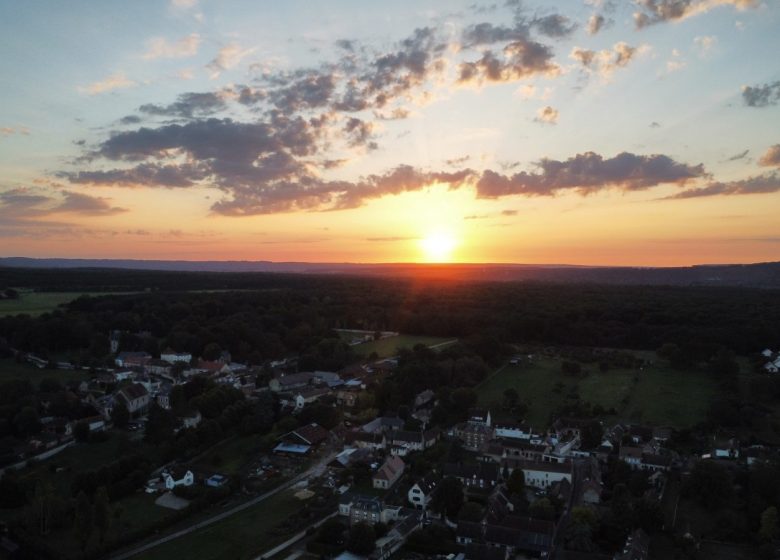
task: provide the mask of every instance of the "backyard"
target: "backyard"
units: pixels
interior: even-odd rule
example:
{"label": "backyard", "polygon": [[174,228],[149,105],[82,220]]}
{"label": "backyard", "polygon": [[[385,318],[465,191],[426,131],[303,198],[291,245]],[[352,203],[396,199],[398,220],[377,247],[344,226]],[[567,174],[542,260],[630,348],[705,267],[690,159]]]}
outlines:
{"label": "backyard", "polygon": [[428,336],[406,335],[402,334],[363,343],[353,346],[355,353],[367,357],[374,351],[378,356],[383,358],[397,355],[400,348],[412,348],[419,344],[430,346],[444,345],[444,343],[453,342],[455,340],[439,337]]}

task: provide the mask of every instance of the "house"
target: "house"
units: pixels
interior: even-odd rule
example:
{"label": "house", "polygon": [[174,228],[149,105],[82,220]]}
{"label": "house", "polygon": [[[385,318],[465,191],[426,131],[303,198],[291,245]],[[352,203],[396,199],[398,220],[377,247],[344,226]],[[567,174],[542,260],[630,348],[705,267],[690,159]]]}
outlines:
{"label": "house", "polygon": [[152,359],[152,356],[146,352],[142,351],[138,352],[129,352],[125,351],[118,354],[114,360],[116,365],[121,368],[137,366],[142,366]]}
{"label": "house", "polygon": [[353,391],[339,390],[336,394],[336,401],[337,405],[349,408],[353,407],[357,404],[358,400],[358,394]]}
{"label": "house", "polygon": [[404,456],[413,451],[422,451],[434,445],[438,440],[439,436],[439,432],[435,430],[429,430],[417,432],[398,430],[391,433],[387,440],[392,444],[391,451],[392,455]]}
{"label": "house", "polygon": [[300,410],[304,408],[306,404],[310,404],[317,401],[322,397],[330,393],[330,389],[326,387],[320,388],[312,387],[300,391],[295,395],[294,400],[296,409]]}
{"label": "house", "polygon": [[281,437],[289,443],[295,443],[310,446],[317,446],[329,438],[329,431],[316,423],[312,423],[300,427],[297,429]]}
{"label": "house", "polygon": [[269,388],[275,392],[302,390],[311,384],[312,379],[314,379],[314,374],[310,372],[304,372],[300,373],[283,375],[271,379],[269,383]]}
{"label": "house", "polygon": [[641,468],[643,451],[644,450],[640,447],[624,445],[620,447],[619,456],[620,459],[628,464],[633,468]]}
{"label": "house", "polygon": [[117,397],[123,400],[131,416],[139,415],[145,413],[150,403],[150,395],[148,390],[141,383],[131,383],[121,388],[117,393]]}
{"label": "house", "polygon": [[226,476],[219,474],[215,474],[205,480],[205,484],[207,487],[218,488],[223,486],[228,483],[228,479]]}
{"label": "house", "polygon": [[378,417],[367,423],[361,427],[362,431],[371,433],[390,432],[403,429],[404,425],[404,421],[402,419],[395,417]]}
{"label": "house", "polygon": [[463,447],[474,452],[481,449],[493,438],[493,430],[489,424],[479,423],[474,423],[471,421],[457,425],[454,429],[453,435],[463,443]]}
{"label": "house", "polygon": [[435,392],[429,389],[426,389],[415,396],[414,403],[413,407],[415,411],[428,406],[433,406],[435,399]]}
{"label": "house", "polygon": [[146,373],[151,374],[162,376],[170,377],[171,368],[171,364],[163,360],[151,359],[146,365],[144,369]]}
{"label": "house", "polygon": [[438,481],[434,474],[432,473],[414,483],[409,490],[407,496],[409,502],[417,509],[425,510],[430,504],[437,487]]}
{"label": "house", "polygon": [[359,448],[365,448],[379,450],[385,449],[387,441],[384,433],[369,433],[357,430],[344,433],[344,441],[345,445],[350,445]]}
{"label": "house", "polygon": [[491,419],[491,415],[489,410],[482,409],[478,408],[473,408],[469,410],[469,414],[468,423],[483,426],[490,427],[492,422]]}
{"label": "house", "polygon": [[483,463],[475,465],[468,465],[452,463],[445,464],[444,469],[444,476],[457,478],[466,488],[491,489],[498,483],[499,477],[499,466],[494,463]]}
{"label": "house", "polygon": [[532,428],[526,423],[507,422],[495,423],[494,431],[497,438],[504,438],[526,440],[530,440],[532,436]]}
{"label": "house", "polygon": [[178,486],[192,486],[195,480],[194,475],[191,470],[186,469],[183,467],[173,467],[162,473],[162,476],[166,489],[171,490]]}
{"label": "house", "polygon": [[398,506],[387,506],[381,499],[371,496],[344,494],[339,501],[339,515],[348,517],[351,525],[358,523],[366,523],[373,525],[380,523],[387,523],[398,519],[402,508]]}
{"label": "house", "polygon": [[780,371],[780,366],[779,366],[773,362],[767,362],[764,366],[765,371],[772,374],[777,373]]}
{"label": "house", "polygon": [[391,456],[387,458],[383,464],[373,476],[372,481],[373,487],[377,489],[389,489],[403,474],[405,468],[405,464],[399,456]]}
{"label": "house", "polygon": [[498,462],[503,458],[521,458],[530,461],[541,461],[543,457],[550,449],[548,445],[530,443],[530,441],[513,439],[500,439],[492,442],[487,448],[487,452],[492,458]]}
{"label": "house", "polygon": [[192,356],[190,353],[182,352],[177,352],[170,348],[168,348],[162,352],[160,358],[163,361],[169,364],[182,363],[189,364],[192,360]]}
{"label": "house", "polygon": [[526,553],[535,556],[546,557],[552,546],[555,526],[552,522],[512,515],[508,515],[498,523],[485,523],[459,522],[456,531],[456,542],[467,547],[482,544],[496,550],[502,550],[505,558],[514,556],[519,553]]}
{"label": "house", "polygon": [[521,469],[524,474],[525,484],[543,490],[555,483],[566,479],[570,484],[572,481],[572,464],[568,463],[531,462],[527,461],[512,459],[504,459],[502,462],[502,468],[506,468],[510,474],[517,469]]}
{"label": "house", "polygon": [[735,459],[739,458],[739,441],[734,438],[719,438],[721,439],[716,439],[713,453],[713,457],[727,459]]}
{"label": "house", "polygon": [[639,529],[629,535],[622,550],[614,555],[613,560],[647,560],[649,557],[649,537],[643,530]]}

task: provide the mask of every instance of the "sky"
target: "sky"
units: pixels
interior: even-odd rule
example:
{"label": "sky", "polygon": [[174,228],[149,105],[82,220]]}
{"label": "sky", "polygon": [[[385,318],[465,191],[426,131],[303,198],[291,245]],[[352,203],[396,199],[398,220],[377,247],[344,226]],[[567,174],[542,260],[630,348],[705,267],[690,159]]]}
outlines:
{"label": "sky", "polygon": [[290,0],[286,1],[144,0],[129,2],[73,0],[69,2],[5,2],[0,5],[0,209],[0,256],[338,262],[468,262],[662,266],[778,261],[780,251],[780,0],[692,0],[440,1]]}

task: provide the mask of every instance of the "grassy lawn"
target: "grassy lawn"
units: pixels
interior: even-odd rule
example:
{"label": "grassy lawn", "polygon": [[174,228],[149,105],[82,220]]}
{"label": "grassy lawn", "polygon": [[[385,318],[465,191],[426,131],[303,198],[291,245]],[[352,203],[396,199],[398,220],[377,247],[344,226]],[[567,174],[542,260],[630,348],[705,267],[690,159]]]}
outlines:
{"label": "grassy lawn", "polygon": [[197,461],[196,466],[202,468],[229,475],[239,475],[250,461],[257,455],[260,443],[264,436],[257,434],[235,437],[227,440],[211,449],[206,455]]}
{"label": "grassy lawn", "polygon": [[562,374],[560,360],[547,357],[539,357],[532,362],[507,366],[498,373],[485,381],[477,388],[480,404],[494,406],[503,401],[503,392],[509,388],[516,388],[521,400],[529,405],[527,419],[533,426],[546,426],[553,411],[564,402],[568,393],[576,390],[581,400],[600,405],[606,409],[616,408],[619,418],[629,421],[688,428],[703,419],[709,403],[718,391],[717,383],[705,373],[696,371],[684,372],[669,369],[659,363],[641,370],[615,369],[600,373],[595,365],[585,366],[591,373],[585,377],[573,377]]}
{"label": "grassy lawn", "polygon": [[27,314],[31,316],[36,316],[53,310],[61,305],[72,301],[83,295],[95,296],[112,295],[116,295],[120,293],[106,292],[98,292],[94,293],[84,292],[34,292],[27,290],[18,290],[20,295],[19,299],[9,300],[0,300],[0,316],[4,316],[20,314]]}
{"label": "grassy lawn", "polygon": [[388,357],[396,355],[401,348],[412,348],[418,344],[423,344],[429,346],[440,344],[452,339],[438,337],[407,335],[401,335],[395,336],[360,344],[353,347],[356,354],[367,356],[375,352],[381,357]]}
{"label": "grassy lawn", "polygon": [[252,558],[289,538],[288,535],[281,536],[274,534],[273,528],[302,507],[303,502],[294,497],[292,490],[285,490],[252,507],[215,524],[150,550],[135,558],[147,560],[168,560],[172,558],[187,558],[191,560],[200,560],[243,559]]}
{"label": "grassy lawn", "polygon": [[0,381],[12,379],[27,379],[36,387],[42,379],[49,378],[56,379],[63,383],[74,380],[79,381],[86,380],[90,377],[88,372],[80,370],[58,370],[40,369],[27,363],[18,363],[12,358],[0,359]]}

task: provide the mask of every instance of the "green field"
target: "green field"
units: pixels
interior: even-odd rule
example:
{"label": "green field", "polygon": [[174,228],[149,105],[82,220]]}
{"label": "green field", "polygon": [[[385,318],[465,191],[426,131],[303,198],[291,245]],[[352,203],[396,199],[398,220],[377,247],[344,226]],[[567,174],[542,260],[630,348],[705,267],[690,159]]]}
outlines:
{"label": "green field", "polygon": [[444,343],[455,339],[450,339],[438,337],[427,336],[405,335],[400,335],[363,343],[353,347],[355,353],[366,357],[375,351],[379,357],[389,357],[397,355],[400,348],[412,348],[418,344],[423,344],[427,346],[432,346]]}
{"label": "green field", "polygon": [[511,387],[517,389],[521,400],[529,406],[527,419],[533,426],[547,426],[551,413],[566,400],[566,395],[573,391],[578,393],[581,401],[616,410],[618,418],[632,422],[681,427],[689,427],[703,420],[710,402],[718,390],[716,382],[704,372],[672,370],[661,364],[655,364],[640,370],[615,369],[600,373],[596,365],[584,366],[590,373],[584,377],[572,377],[561,373],[561,360],[539,356],[531,362],[506,367],[482,383],[477,389],[480,404],[499,409],[505,390]]}
{"label": "green field", "polygon": [[61,370],[41,369],[26,363],[18,363],[12,358],[0,359],[0,381],[4,381],[10,379],[27,379],[36,387],[41,380],[47,378],[56,379],[63,383],[74,380],[79,381],[85,380],[90,377],[88,372],[80,370]]}
{"label": "green field", "polygon": [[20,295],[19,299],[5,300],[0,300],[0,317],[5,316],[21,314],[26,314],[31,316],[35,316],[52,311],[61,305],[72,301],[83,295],[93,296],[116,295],[119,293],[105,292],[90,293],[84,292],[35,292],[24,290],[18,290]]}
{"label": "green field", "polygon": [[247,559],[252,558],[286,540],[290,535],[275,535],[274,528],[302,507],[303,502],[294,497],[292,490],[285,490],[252,507],[208,527],[159,546],[135,557],[146,560],[168,560],[172,558],[189,558],[195,560]]}

